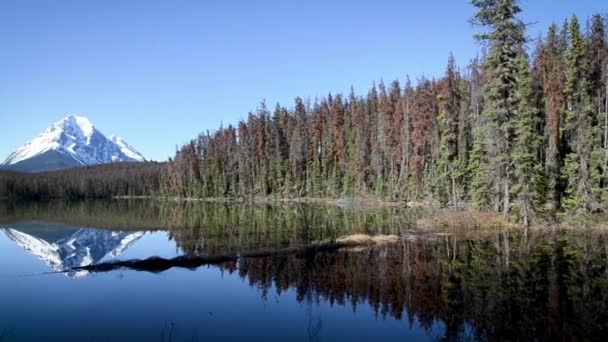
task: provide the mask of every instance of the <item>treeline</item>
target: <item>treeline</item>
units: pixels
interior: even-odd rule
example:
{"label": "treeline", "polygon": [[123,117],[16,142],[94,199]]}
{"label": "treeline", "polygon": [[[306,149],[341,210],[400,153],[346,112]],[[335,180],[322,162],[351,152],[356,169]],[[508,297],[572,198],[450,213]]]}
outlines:
{"label": "treeline", "polygon": [[431,201],[440,205],[501,211],[506,219],[515,217],[527,224],[535,216],[555,217],[559,212],[586,213],[604,210],[608,192],[608,47],[605,28],[606,18],[600,15],[591,16],[584,31],[575,15],[561,25],[551,25],[545,37],[533,42],[525,36],[525,26],[518,17],[520,10],[515,0],[472,0],[478,11],[473,20],[483,31],[475,37],[484,43],[484,55],[470,62],[466,68],[457,67],[454,57],[450,55],[444,76],[438,79],[419,78],[416,83],[394,81],[387,85],[382,81],[362,96],[355,93],[331,95],[308,102],[298,97],[292,109],[277,104],[272,110],[263,101],[256,111],[237,124],[202,133],[179,150],[170,162],[168,180],[163,189],[168,194],[187,197],[278,196],[288,197],[369,195],[396,200]]}
{"label": "treeline", "polygon": [[166,163],[144,162],[142,163],[117,163],[82,167],[66,170],[31,174],[0,171],[0,198],[36,200],[44,200],[56,198],[73,199],[110,198],[116,196],[137,196],[156,195],[160,192],[163,178],[166,173]]}

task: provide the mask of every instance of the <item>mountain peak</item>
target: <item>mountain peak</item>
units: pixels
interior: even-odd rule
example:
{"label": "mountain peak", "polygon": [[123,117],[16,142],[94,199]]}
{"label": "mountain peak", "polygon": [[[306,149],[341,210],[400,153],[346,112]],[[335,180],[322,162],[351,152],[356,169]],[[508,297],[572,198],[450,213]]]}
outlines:
{"label": "mountain peak", "polygon": [[92,135],[95,128],[91,122],[87,117],[81,116],[75,114],[71,114],[59,122],[64,125],[62,126],[69,125],[73,127],[80,129],[85,136],[89,136]]}
{"label": "mountain peak", "polygon": [[2,165],[7,165],[11,169],[30,172],[51,170],[86,165],[92,165],[116,162],[145,161],[143,156],[121,138],[114,136],[108,138],[95,128],[91,121],[86,117],[75,114],[71,114],[63,119],[53,124],[37,137],[27,143],[8,156]]}

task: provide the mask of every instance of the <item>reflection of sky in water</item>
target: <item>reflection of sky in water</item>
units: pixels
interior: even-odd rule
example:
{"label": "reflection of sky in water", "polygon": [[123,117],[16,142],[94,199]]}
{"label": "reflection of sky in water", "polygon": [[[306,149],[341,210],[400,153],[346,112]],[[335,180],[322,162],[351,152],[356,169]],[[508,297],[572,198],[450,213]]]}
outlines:
{"label": "reflection of sky in water", "polygon": [[50,235],[43,230],[37,230],[2,228],[0,233],[20,247],[46,264],[53,271],[68,271],[67,276],[83,276],[89,273],[84,271],[72,272],[73,268],[95,264],[104,261],[110,261],[115,259],[128,249],[147,233],[132,231],[128,232],[103,229],[90,229],[86,228],[72,229],[65,229]]}
{"label": "reflection of sky in water", "polygon": [[[163,333],[167,336],[173,323],[173,339],[212,338],[228,337],[244,340],[308,340],[317,334],[322,340],[355,337],[360,340],[408,338],[414,340],[437,338],[442,330],[438,324],[429,333],[415,325],[410,328],[407,320],[377,319],[370,305],[360,304],[355,312],[350,305],[332,305],[322,300],[318,303],[297,302],[294,290],[290,289],[278,295],[273,289],[264,297],[259,289],[250,285],[247,279],[212,266],[205,266],[196,270],[174,269],[158,274],[123,270],[107,273],[96,273],[83,278],[73,279],[60,274],[41,274],[49,271],[49,267],[0,233],[0,323],[15,328],[15,338],[27,340],[82,340],[87,339],[108,340],[161,340]],[[140,238],[119,256],[120,260],[147,258],[151,256],[170,258],[181,254],[165,232],[150,232]],[[0,325],[0,333],[5,329]]]}
{"label": "reflection of sky in water", "polygon": [[19,246],[9,239],[4,234],[0,233],[0,276],[13,276],[19,274],[38,273],[47,272],[49,267],[35,257],[29,254]]}
{"label": "reflection of sky in water", "polygon": [[[152,232],[148,232],[134,243],[120,255],[117,259],[123,260],[136,259],[144,259],[152,256],[156,256],[166,258],[173,258],[183,254],[177,247],[175,241],[168,238],[168,232],[162,231],[156,231]],[[108,261],[108,257],[101,260],[104,261]]]}

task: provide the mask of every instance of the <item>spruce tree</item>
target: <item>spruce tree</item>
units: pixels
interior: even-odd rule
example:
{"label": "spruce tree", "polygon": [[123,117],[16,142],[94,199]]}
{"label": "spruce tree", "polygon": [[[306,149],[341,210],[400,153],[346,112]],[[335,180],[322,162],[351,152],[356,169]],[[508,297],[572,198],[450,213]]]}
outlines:
{"label": "spruce tree", "polygon": [[602,147],[594,146],[594,154],[593,158],[598,164],[599,169],[594,169],[593,177],[597,178],[600,183],[597,190],[602,202],[608,201],[608,44],[606,35],[605,24],[606,18],[598,14],[592,15],[587,42],[587,58],[589,65],[588,70],[589,92],[592,97],[592,104],[597,117],[598,125],[597,130],[600,135],[599,139]]}
{"label": "spruce tree", "polygon": [[537,54],[537,66],[540,80],[542,87],[542,95],[544,103],[545,118],[546,124],[546,141],[545,174],[546,172],[550,209],[553,216],[561,206],[561,193],[562,191],[560,171],[562,163],[562,158],[561,154],[563,125],[562,114],[564,103],[565,69],[564,53],[560,39],[557,25],[553,24],[549,28],[546,40],[541,45]]}
{"label": "spruce tree", "polygon": [[516,207],[523,224],[527,227],[535,211],[539,209],[544,197],[546,187],[544,180],[541,160],[538,152],[542,146],[542,135],[539,128],[542,123],[541,114],[534,101],[533,81],[529,71],[528,60],[522,52],[518,58],[519,73],[518,77],[516,97],[518,103],[515,121],[515,139],[513,159],[515,167],[515,179],[517,183],[514,189],[514,193],[517,197]]}
{"label": "spruce tree", "polygon": [[472,2],[479,10],[474,19],[475,23],[489,27],[491,31],[477,35],[477,38],[489,42],[490,50],[486,65],[487,79],[484,89],[485,106],[482,114],[483,118],[476,144],[476,161],[479,165],[473,175],[473,193],[474,203],[478,207],[486,206],[481,201],[486,200],[485,195],[491,194],[494,210],[502,210],[505,220],[509,220],[513,173],[513,162],[512,158],[514,135],[514,119],[517,107],[516,91],[518,70],[517,55],[521,51],[524,40],[522,23],[516,17],[520,10],[515,0],[473,0]]}
{"label": "spruce tree", "polygon": [[594,151],[599,145],[597,127],[589,90],[589,83],[587,79],[588,62],[586,58],[586,48],[584,39],[580,31],[580,27],[577,16],[573,15],[569,29],[570,42],[567,57],[567,77],[565,90],[566,102],[565,135],[568,143],[563,176],[567,186],[565,192],[566,198],[563,203],[570,212],[590,212],[598,210],[601,206],[596,194],[599,186],[599,180],[595,169],[599,162],[599,156]]}
{"label": "spruce tree", "polygon": [[457,71],[454,56],[450,54],[445,76],[440,86],[440,92],[438,97],[439,103],[439,121],[441,132],[441,139],[439,149],[438,174],[437,197],[442,205],[446,205],[451,202],[454,207],[457,203],[457,178],[456,170],[458,162],[459,147],[458,146],[459,141],[460,107],[461,96],[460,91],[459,76]]}

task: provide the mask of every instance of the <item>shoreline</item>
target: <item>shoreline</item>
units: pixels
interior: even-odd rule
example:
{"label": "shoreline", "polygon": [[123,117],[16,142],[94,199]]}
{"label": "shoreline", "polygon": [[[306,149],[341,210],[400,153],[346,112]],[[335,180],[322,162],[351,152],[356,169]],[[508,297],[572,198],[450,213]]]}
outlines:
{"label": "shoreline", "polygon": [[258,196],[252,197],[206,197],[202,198],[192,197],[184,197],[144,196],[114,196],[113,199],[148,199],[181,202],[198,202],[221,203],[242,203],[265,204],[317,204],[337,206],[343,208],[362,209],[385,208],[425,208],[432,209],[436,207],[428,203],[415,202],[411,201],[406,202],[402,201],[386,200],[374,197],[366,197],[358,196],[337,198],[327,197],[262,197]]}
{"label": "shoreline", "polygon": [[[297,197],[221,197],[210,197],[204,198],[165,196],[114,196],[107,198],[73,200],[62,198],[52,198],[44,200],[33,200],[32,202],[73,201],[89,201],[113,199],[118,200],[150,200],[162,202],[187,203],[211,203],[273,205],[285,206],[302,204],[321,205],[329,206],[347,210],[400,209],[410,209],[419,210],[415,226],[420,231],[444,234],[466,235],[511,230],[520,230],[524,231],[533,230],[594,230],[608,231],[608,216],[599,214],[573,217],[554,221],[538,218],[527,227],[516,221],[508,222],[503,219],[500,212],[473,210],[466,204],[459,208],[441,208],[429,202],[411,202],[386,200],[375,197],[367,197],[357,196],[341,198]],[[5,200],[30,201],[10,197],[0,197],[0,200]]]}

